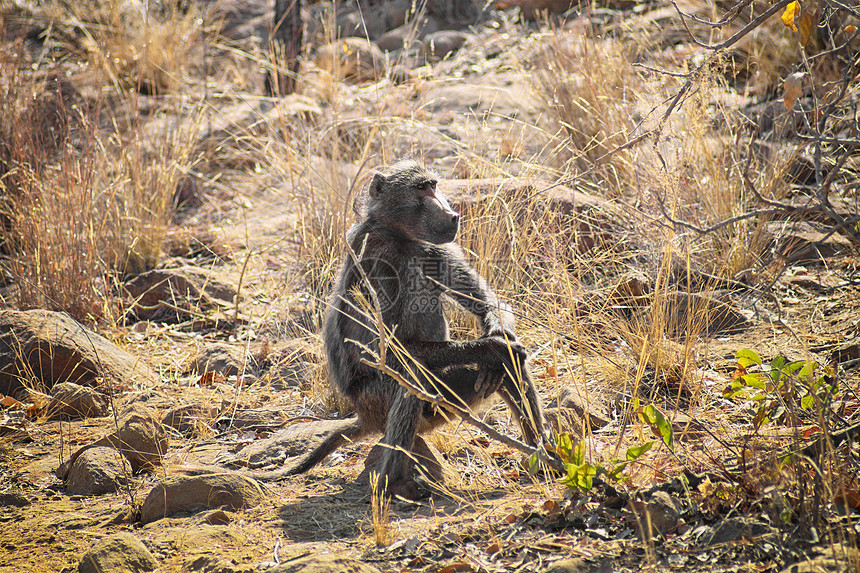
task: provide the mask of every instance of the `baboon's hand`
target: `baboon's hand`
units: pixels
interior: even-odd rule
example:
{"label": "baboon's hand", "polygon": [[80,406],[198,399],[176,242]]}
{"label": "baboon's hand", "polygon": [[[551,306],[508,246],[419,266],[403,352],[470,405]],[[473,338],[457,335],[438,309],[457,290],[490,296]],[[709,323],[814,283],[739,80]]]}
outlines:
{"label": "baboon's hand", "polygon": [[475,395],[485,399],[496,392],[504,381],[505,376],[505,372],[485,367],[480,370],[474,386]]}
{"label": "baboon's hand", "polygon": [[524,345],[515,339],[506,339],[502,337],[491,337],[485,340],[489,345],[489,350],[487,358],[486,365],[498,367],[499,362],[504,364],[513,369],[518,370],[522,369],[528,356],[528,353]]}

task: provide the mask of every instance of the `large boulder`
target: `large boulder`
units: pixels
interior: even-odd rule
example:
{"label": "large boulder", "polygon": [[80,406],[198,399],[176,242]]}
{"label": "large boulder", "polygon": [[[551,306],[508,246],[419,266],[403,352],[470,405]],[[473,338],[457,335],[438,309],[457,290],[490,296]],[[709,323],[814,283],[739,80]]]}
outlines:
{"label": "large boulder", "polygon": [[24,388],[25,383],[39,385],[46,390],[61,382],[71,381],[81,385],[94,386],[99,378],[108,378],[128,384],[137,383],[150,383],[156,379],[155,373],[135,356],[121,349],[102,336],[80,324],[64,313],[41,310],[18,311],[14,310],[0,310],[0,394],[16,394]]}

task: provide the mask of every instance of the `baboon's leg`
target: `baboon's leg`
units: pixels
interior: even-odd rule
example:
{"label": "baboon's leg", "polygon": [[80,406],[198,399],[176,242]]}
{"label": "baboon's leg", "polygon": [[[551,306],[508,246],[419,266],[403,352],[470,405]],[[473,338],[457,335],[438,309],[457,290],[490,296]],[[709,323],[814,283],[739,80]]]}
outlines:
{"label": "baboon's leg", "polygon": [[304,457],[297,465],[266,472],[252,472],[252,477],[268,481],[282,479],[286,477],[303,473],[315,466],[336,449],[349,441],[355,441],[367,433],[361,427],[361,422],[357,419],[347,427],[332,432],[319,446]]}
{"label": "baboon's leg", "polygon": [[399,388],[396,396],[389,410],[383,442],[387,447],[383,455],[381,467],[381,480],[387,480],[386,487],[390,493],[415,499],[419,493],[415,484],[409,485],[408,467],[409,469],[408,454],[412,450],[423,407],[421,402],[415,397],[407,394],[403,388]]}

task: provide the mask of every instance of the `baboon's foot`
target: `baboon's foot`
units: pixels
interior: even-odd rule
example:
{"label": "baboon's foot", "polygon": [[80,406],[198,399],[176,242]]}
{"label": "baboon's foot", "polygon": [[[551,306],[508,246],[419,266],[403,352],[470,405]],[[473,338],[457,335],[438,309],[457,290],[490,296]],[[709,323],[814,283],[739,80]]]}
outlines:
{"label": "baboon's foot", "polygon": [[395,481],[388,486],[386,493],[392,497],[398,497],[412,501],[416,501],[430,497],[432,492],[428,483],[422,477],[417,477]]}

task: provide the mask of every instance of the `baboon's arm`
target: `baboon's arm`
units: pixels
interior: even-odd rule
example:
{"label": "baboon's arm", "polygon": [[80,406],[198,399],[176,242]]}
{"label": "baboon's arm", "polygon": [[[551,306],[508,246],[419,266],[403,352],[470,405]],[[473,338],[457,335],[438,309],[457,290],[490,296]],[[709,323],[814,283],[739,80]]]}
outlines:
{"label": "baboon's arm", "polygon": [[525,349],[522,345],[514,341],[507,342],[497,337],[491,337],[468,341],[403,341],[404,345],[411,355],[427,368],[433,370],[455,366],[477,365],[483,367],[498,367],[500,363],[506,364],[511,370],[522,369],[527,356]]}
{"label": "baboon's arm", "polygon": [[[446,260],[447,265],[425,269],[425,273],[439,288],[439,292],[447,294],[466,310],[480,318],[485,334],[492,335],[507,334],[510,339],[515,340],[513,316],[510,312],[510,307],[505,303],[501,302],[482,276],[466,262],[460,248],[450,245],[446,252],[434,253],[430,255]],[[433,250],[446,251],[441,247],[434,246]]]}

